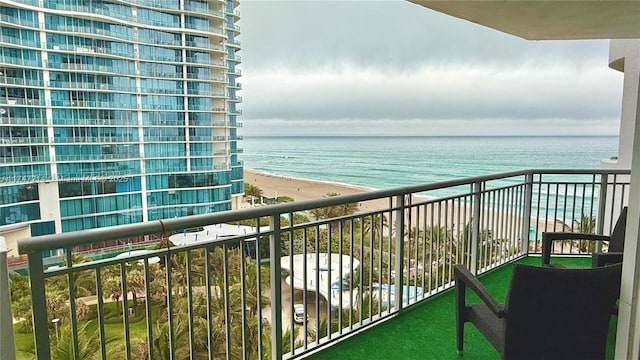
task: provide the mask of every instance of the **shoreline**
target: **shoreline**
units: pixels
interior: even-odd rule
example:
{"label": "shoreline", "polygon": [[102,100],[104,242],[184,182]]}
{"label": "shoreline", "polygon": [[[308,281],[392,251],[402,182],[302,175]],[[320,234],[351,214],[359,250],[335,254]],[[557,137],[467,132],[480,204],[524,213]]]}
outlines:
{"label": "shoreline", "polygon": [[305,178],[290,176],[282,175],[265,171],[259,171],[259,170],[244,168],[245,181],[246,179],[246,175],[250,174],[258,176],[263,176],[269,178],[284,180],[298,181],[307,183],[314,183],[325,184],[329,186],[334,186],[338,188],[345,188],[358,190],[365,191],[375,191],[380,189],[372,187],[363,186],[346,183]]}
{"label": "shoreline", "polygon": [[[367,192],[373,190],[370,188],[352,185],[315,180],[290,177],[244,168],[244,181],[261,189],[265,197],[289,196],[296,201],[320,199],[327,196],[327,194],[332,193],[343,195]],[[382,198],[359,203],[359,212],[371,212],[389,208],[389,198]],[[536,228],[540,232],[547,231],[555,229],[555,222],[551,220],[535,219],[532,213],[531,222],[531,226]],[[429,200],[429,196],[414,195],[417,203],[425,200]],[[494,213],[500,210],[485,209],[486,215]],[[470,219],[470,210],[462,206],[462,207]],[[441,217],[452,216],[452,214],[441,213]],[[518,216],[510,214],[508,217]],[[251,205],[245,203],[246,207]],[[420,224],[421,227],[426,224]]]}
{"label": "shoreline", "polygon": [[[263,172],[245,168],[244,171],[244,182],[256,186],[262,190],[263,196],[271,198],[281,196],[287,196],[292,198],[297,201],[320,199],[332,193],[343,195],[362,193],[375,190],[370,188],[353,185],[290,177]],[[359,208],[362,212],[379,210],[388,207],[388,203],[387,199],[380,199],[359,203]]]}

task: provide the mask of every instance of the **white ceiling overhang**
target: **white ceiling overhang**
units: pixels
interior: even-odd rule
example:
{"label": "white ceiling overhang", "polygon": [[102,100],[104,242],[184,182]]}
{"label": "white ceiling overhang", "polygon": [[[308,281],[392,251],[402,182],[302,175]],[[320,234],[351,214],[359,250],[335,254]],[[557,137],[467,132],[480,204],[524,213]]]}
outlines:
{"label": "white ceiling overhang", "polygon": [[438,1],[408,0],[411,2],[427,8],[523,38],[530,40],[608,39],[633,38],[640,38],[640,0],[615,1],[528,1],[524,0],[512,1],[458,1],[454,0]]}

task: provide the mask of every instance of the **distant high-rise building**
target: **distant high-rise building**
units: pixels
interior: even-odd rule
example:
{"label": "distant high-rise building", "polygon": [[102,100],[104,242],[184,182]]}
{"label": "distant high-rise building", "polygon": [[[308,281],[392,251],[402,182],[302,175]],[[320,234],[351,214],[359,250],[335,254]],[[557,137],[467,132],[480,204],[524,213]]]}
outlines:
{"label": "distant high-rise building", "polygon": [[243,190],[242,164],[238,159],[238,103],[240,51],[237,0],[90,0],[22,0],[0,2],[0,235],[17,232],[19,237],[65,232],[213,212],[232,209]]}

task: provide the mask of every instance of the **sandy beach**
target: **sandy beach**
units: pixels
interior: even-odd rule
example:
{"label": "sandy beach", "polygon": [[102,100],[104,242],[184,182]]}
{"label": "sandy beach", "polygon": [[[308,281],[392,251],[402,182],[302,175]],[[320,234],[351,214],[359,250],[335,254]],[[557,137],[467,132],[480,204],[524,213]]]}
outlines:
{"label": "sandy beach", "polygon": [[[270,175],[254,171],[250,169],[244,169],[244,181],[263,190],[263,196],[272,198],[279,196],[287,196],[292,198],[296,201],[319,199],[333,193],[343,195],[366,192],[372,190],[367,188],[343,184],[291,178],[282,176]],[[378,210],[388,207],[388,201],[384,199],[360,203],[360,211]]]}
{"label": "sandy beach", "polygon": [[[249,169],[244,169],[244,176],[245,182],[258,187],[263,190],[264,197],[288,196],[297,201],[317,199],[327,196],[327,194],[332,193],[343,195],[371,191],[368,188],[335,183],[293,178],[283,176],[266,174]],[[366,212],[388,208],[388,199],[380,199],[378,200],[370,201],[359,204],[360,212]],[[540,218],[537,225],[538,231],[553,230],[554,226],[553,221],[546,222]],[[450,221],[454,215],[450,212],[446,215]],[[530,225],[535,226],[536,222],[533,218]],[[466,220],[472,216],[468,213]],[[446,214],[442,213],[443,219]]]}
{"label": "sandy beach", "polygon": [[342,195],[365,192],[371,190],[366,188],[348,185],[337,184],[326,182],[298,179],[281,176],[264,174],[250,169],[244,169],[244,179],[246,183],[249,183],[262,189],[264,197],[288,196],[293,198],[297,201],[322,198],[329,193],[337,193]]}

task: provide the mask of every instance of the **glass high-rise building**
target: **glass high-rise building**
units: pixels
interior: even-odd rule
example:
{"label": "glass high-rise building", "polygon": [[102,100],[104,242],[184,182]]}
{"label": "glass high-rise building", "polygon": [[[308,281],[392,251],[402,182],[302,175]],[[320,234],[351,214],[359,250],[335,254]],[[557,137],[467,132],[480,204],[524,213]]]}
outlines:
{"label": "glass high-rise building", "polygon": [[236,157],[241,150],[237,145],[239,89],[239,25],[238,0],[21,0],[0,2],[0,235],[18,231],[20,237],[72,231],[213,212],[231,209],[243,191],[242,163]]}

